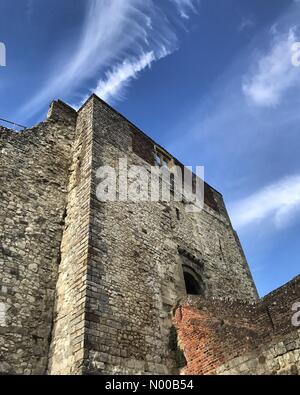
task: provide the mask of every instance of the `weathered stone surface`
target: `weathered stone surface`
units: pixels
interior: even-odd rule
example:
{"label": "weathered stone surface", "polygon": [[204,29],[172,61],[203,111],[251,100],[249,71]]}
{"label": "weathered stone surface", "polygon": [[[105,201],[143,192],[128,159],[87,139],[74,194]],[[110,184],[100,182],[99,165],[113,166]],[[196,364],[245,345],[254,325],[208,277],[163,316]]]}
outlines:
{"label": "weathered stone surface", "polygon": [[[252,303],[257,302],[257,293],[239,240],[231,225],[221,194],[206,184],[204,210],[197,214],[186,213],[186,202],[137,203],[125,201],[103,203],[96,198],[97,170],[102,165],[116,166],[120,158],[126,158],[129,165],[142,165],[149,170],[154,161],[156,149],[163,149],[123,117],[98,98],[93,95],[78,112],[59,101],[52,103],[47,120],[33,128],[19,133],[0,127],[1,173],[0,200],[1,241],[0,252],[0,352],[0,371],[4,373],[45,374],[157,373],[162,374],[178,372],[176,349],[169,346],[172,329],[172,312],[186,292],[184,274],[195,279],[205,300],[224,298]],[[249,359],[234,364],[236,370],[246,373]],[[287,361],[276,357],[275,367],[284,372]],[[293,354],[291,361],[296,358],[293,342],[284,343],[284,349]],[[225,318],[215,322],[216,333],[227,324]],[[264,354],[265,361],[258,355],[258,365],[270,364],[268,356]],[[294,360],[291,369],[294,375],[298,365]],[[176,165],[182,166],[177,160],[166,153]],[[225,362],[220,360],[220,369],[226,370]],[[195,316],[194,326],[202,326]]]}
{"label": "weathered stone surface", "polygon": [[[62,219],[66,205],[69,170],[76,118],[76,112],[65,105],[60,105],[60,117],[52,118],[50,113],[48,120],[33,128],[19,133],[0,127],[0,171],[1,177],[0,192],[0,325],[2,329],[0,339],[1,372],[34,374],[45,373],[47,366],[47,358],[53,318],[53,305],[58,271],[60,246],[63,229]],[[55,101],[51,108],[57,107]],[[64,117],[66,111],[68,116]]]}

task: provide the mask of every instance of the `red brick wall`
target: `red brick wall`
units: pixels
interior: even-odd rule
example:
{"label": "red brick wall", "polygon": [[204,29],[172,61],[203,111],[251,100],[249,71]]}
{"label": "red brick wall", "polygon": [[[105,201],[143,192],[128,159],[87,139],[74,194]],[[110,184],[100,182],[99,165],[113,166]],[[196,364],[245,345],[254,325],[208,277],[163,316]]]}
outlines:
{"label": "red brick wall", "polygon": [[190,297],[181,303],[174,316],[174,323],[177,329],[180,345],[185,355],[187,363],[184,373],[189,374],[215,374],[219,367],[234,359],[255,351],[261,352],[272,342],[278,342],[288,334],[298,330],[291,324],[293,302],[300,301],[300,276],[283,287],[275,291],[255,304],[232,301],[216,300],[205,300],[198,297]]}

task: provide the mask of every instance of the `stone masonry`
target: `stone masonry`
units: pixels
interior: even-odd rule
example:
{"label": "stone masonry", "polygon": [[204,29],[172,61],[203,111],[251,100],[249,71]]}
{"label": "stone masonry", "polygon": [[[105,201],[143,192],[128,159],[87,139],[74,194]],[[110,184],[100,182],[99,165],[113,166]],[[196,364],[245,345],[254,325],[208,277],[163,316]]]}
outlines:
{"label": "stone masonry", "polygon": [[45,373],[53,322],[55,290],[60,257],[60,247],[64,224],[71,152],[74,136],[76,112],[64,106],[61,112],[58,103],[56,109],[53,104],[48,120],[33,128],[20,133],[0,128],[0,149],[1,153],[0,168],[1,179],[0,194],[0,305],[3,313],[0,325],[0,371],[6,373],[40,374]]}
{"label": "stone masonry", "polygon": [[[224,335],[228,344],[242,343],[236,356],[217,358],[208,368],[202,357],[203,347],[192,342],[200,354],[191,356],[187,341],[208,320],[207,316],[210,306],[218,306],[224,298],[232,300],[225,309],[224,323],[227,317],[234,322],[236,306],[260,306],[256,289],[238,237],[232,226],[221,194],[205,183],[205,208],[199,213],[187,213],[185,209],[187,202],[101,202],[96,195],[99,178],[97,171],[100,166],[117,167],[119,159],[126,159],[129,165],[143,165],[148,172],[154,164],[157,154],[182,167],[176,159],[135,126],[93,94],[78,112],[60,101],[52,102],[46,122],[18,133],[0,126],[0,173],[2,178],[0,186],[0,269],[0,372],[10,374],[177,374],[182,366],[178,362],[181,346],[187,363],[186,372],[195,374],[236,372],[232,361],[244,353],[243,343],[245,339],[229,335],[226,331],[217,339],[221,343]],[[247,313],[244,319],[243,310],[236,313],[237,324],[246,319],[250,327],[259,314],[260,307],[249,307],[253,315]],[[256,346],[272,349],[272,339],[260,334]],[[207,343],[215,342],[214,326],[209,324]],[[185,299],[187,293],[194,293],[193,302]],[[195,315],[196,326],[190,322],[189,314]],[[276,338],[288,335],[289,331],[276,334]],[[200,300],[206,306],[208,310],[199,309]],[[190,361],[195,359],[201,362],[197,366]],[[247,347],[249,353],[257,348]],[[211,311],[212,317],[220,308]]]}

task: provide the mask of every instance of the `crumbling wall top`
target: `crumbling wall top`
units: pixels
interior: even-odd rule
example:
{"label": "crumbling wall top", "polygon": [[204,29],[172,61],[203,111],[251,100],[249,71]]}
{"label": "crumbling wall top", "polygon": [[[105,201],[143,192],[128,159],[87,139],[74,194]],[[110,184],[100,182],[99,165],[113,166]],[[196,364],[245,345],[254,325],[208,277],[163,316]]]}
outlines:
{"label": "crumbling wall top", "polygon": [[58,101],[53,101],[50,106],[49,109],[47,117],[48,120],[62,120],[71,123],[75,123],[77,118],[77,111],[73,108],[62,101],[60,100],[56,100]]}

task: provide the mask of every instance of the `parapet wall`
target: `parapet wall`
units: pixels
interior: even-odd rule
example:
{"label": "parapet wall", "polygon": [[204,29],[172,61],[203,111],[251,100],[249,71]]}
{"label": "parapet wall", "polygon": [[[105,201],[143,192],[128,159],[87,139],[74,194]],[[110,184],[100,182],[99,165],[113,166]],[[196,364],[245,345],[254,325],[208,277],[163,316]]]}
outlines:
{"label": "parapet wall", "polygon": [[292,325],[292,319],[293,313],[292,308],[295,303],[300,301],[300,276],[289,283],[270,294],[257,303],[250,304],[246,302],[230,301],[217,299],[207,300],[196,297],[191,297],[182,301],[174,316],[174,323],[178,332],[179,342],[187,361],[187,365],[184,369],[184,374],[297,374],[300,370],[300,328]]}

